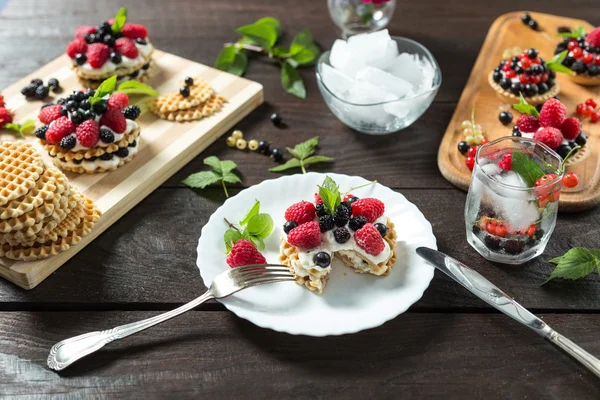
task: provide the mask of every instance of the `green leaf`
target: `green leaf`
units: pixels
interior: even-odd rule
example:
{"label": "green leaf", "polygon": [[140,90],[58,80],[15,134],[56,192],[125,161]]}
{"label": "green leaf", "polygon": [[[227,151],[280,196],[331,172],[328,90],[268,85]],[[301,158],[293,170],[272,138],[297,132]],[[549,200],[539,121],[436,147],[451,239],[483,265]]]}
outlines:
{"label": "green leaf", "polygon": [[287,62],[283,62],[282,66],[281,77],[281,83],[284,89],[289,93],[293,95],[302,99],[306,98],[306,90],[303,82],[301,77],[295,68],[291,64]]}
{"label": "green leaf", "polygon": [[269,169],[270,172],[280,172],[293,168],[297,168],[301,167],[301,163],[299,159],[297,158],[294,158],[290,159],[285,163]]}
{"label": "green leaf", "polygon": [[35,128],[35,120],[31,119],[23,123],[20,128],[20,132],[23,134],[27,134],[32,132]]}
{"label": "green leaf", "polygon": [[255,236],[251,236],[249,240],[251,240],[254,245],[259,251],[263,251],[265,248],[265,244],[263,239]]}
{"label": "green leaf", "polygon": [[576,74],[571,69],[562,64],[568,53],[568,51],[566,50],[553,56],[553,58],[546,63],[547,67],[551,70],[571,75]]}
{"label": "green leaf", "polygon": [[533,187],[536,180],[542,177],[545,173],[541,166],[534,161],[529,157],[518,151],[512,151],[512,170],[518,173],[525,181],[529,187]]}
{"label": "green leaf", "polygon": [[565,37],[573,38],[577,38],[581,36],[585,33],[585,29],[584,26],[577,26],[575,30],[573,30],[570,32],[564,32],[558,33],[558,36]]}
{"label": "green leaf", "polygon": [[205,165],[211,166],[216,173],[224,175],[238,167],[235,162],[228,160],[221,161],[215,156],[211,156],[204,159],[203,161]]}
{"label": "green leaf", "polygon": [[263,17],[255,22],[254,25],[267,25],[274,29],[278,38],[281,34],[281,27],[280,22],[276,19],[272,17]]}
{"label": "green leaf", "polygon": [[273,221],[270,215],[265,213],[261,213],[256,215],[255,215],[249,219],[246,229],[251,236],[254,236],[262,239],[266,239],[272,232],[274,227]]}
{"label": "green leaf", "polygon": [[316,62],[318,57],[320,53],[320,49],[314,44],[310,44],[309,46],[297,53],[290,58],[295,61],[299,65],[312,65]]}
{"label": "green leaf", "polygon": [[150,86],[134,80],[130,80],[120,84],[116,92],[124,93],[128,95],[133,94],[139,94],[151,96],[158,96],[159,92],[154,89]]}
{"label": "green leaf", "polygon": [[535,107],[531,105],[528,104],[521,93],[520,96],[520,100],[519,104],[515,104],[514,103],[513,108],[523,114],[528,114],[533,116],[537,118],[539,117],[539,113]]}
{"label": "green leaf", "polygon": [[234,243],[243,238],[243,236],[241,232],[237,230],[233,229],[228,229],[224,234],[224,240],[226,248],[226,253],[229,254]]}
{"label": "green leaf", "polygon": [[285,58],[290,56],[290,49],[285,47],[275,46],[272,50],[272,55],[275,57],[281,58]]}
{"label": "green leaf", "polygon": [[113,93],[115,89],[117,80],[117,75],[113,75],[113,76],[107,79],[100,84],[93,97],[92,96],[89,100],[92,105],[102,100],[104,97]]}
{"label": "green leaf", "polygon": [[260,210],[260,201],[256,200],[255,204],[253,206],[249,211],[245,217],[239,224],[243,226],[247,224],[251,218],[258,214]]}
{"label": "green leaf", "polygon": [[564,255],[551,260],[549,261],[558,265],[556,267],[552,272],[550,276],[546,282],[556,278],[560,278],[574,280],[582,278],[588,275],[596,269],[600,267],[600,259],[594,254],[598,254],[598,251],[593,252],[585,248],[578,247],[571,249]]}
{"label": "green leaf", "polygon": [[111,29],[113,33],[118,33],[122,31],[124,25],[125,25],[127,17],[127,7],[122,7],[118,12],[111,27]]}
{"label": "green leaf", "polygon": [[223,48],[220,53],[215,63],[215,68],[239,76],[243,75],[247,67],[248,62],[246,54],[242,51],[238,50],[235,45],[231,45]]}
{"label": "green leaf", "polygon": [[303,159],[311,155],[315,152],[319,142],[320,138],[317,136],[298,144],[292,149],[287,148],[288,152],[289,152],[297,158]]}
{"label": "green leaf", "polygon": [[307,158],[303,160],[303,164],[305,165],[318,163],[323,162],[329,162],[334,161],[334,159],[330,157],[324,156],[315,155]]}
{"label": "green leaf", "polygon": [[320,195],[324,205],[332,216],[335,212],[335,211],[340,204],[341,203],[339,187],[333,179],[328,176],[327,175],[323,183],[319,188],[319,195]]}
{"label": "green leaf", "polygon": [[267,24],[263,23],[261,24],[252,24],[243,26],[237,29],[236,31],[246,38],[248,38],[255,42],[265,50],[270,50],[273,46],[277,40],[277,32],[274,26]]}
{"label": "green leaf", "polygon": [[305,29],[297,34],[294,38],[292,43],[290,47],[290,54],[295,55],[306,49],[308,46],[313,44],[313,40],[311,30]]}
{"label": "green leaf", "polygon": [[211,184],[221,181],[221,176],[213,171],[202,171],[197,173],[192,174],[182,181],[182,183],[192,188],[198,188],[202,189],[206,187]]}
{"label": "green leaf", "polygon": [[241,183],[241,179],[235,174],[232,172],[228,172],[223,175],[222,179],[224,182],[233,184],[236,183]]}

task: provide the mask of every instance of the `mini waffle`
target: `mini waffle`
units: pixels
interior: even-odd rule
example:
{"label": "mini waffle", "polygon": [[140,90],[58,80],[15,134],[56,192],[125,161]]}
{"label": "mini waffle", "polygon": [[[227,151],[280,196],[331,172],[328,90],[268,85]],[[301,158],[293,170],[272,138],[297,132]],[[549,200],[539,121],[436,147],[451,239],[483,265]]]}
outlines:
{"label": "mini waffle", "polygon": [[[493,70],[488,77],[488,82],[496,92],[499,97],[504,101],[508,103],[513,104],[519,103],[520,97],[515,95],[511,92],[502,88],[500,85],[493,80]],[[548,92],[547,92],[542,95],[538,95],[530,97],[526,97],[527,103],[534,105],[541,104],[559,94],[560,88],[557,80],[554,85]]]}
{"label": "mini waffle", "polygon": [[12,218],[18,218],[24,214],[32,211],[47,202],[51,202],[57,194],[61,194],[68,190],[68,183],[65,177],[61,172],[54,168],[46,168],[42,175],[37,181],[35,187],[30,190],[27,194],[4,205],[0,206],[0,220],[6,220]]}
{"label": "mini waffle", "polygon": [[158,115],[160,118],[178,122],[197,120],[207,117],[220,110],[225,101],[225,99],[221,96],[213,94],[206,102],[198,106],[193,107],[189,109],[163,113]]}
{"label": "mini waffle", "polygon": [[600,76],[594,76],[584,75],[574,74],[576,75],[571,75],[569,76],[571,80],[578,84],[585,86],[595,86],[600,85]]}
{"label": "mini waffle", "polygon": [[[76,173],[100,173],[107,172],[115,170],[120,167],[129,162],[134,158],[135,154],[131,154],[132,149],[136,151],[140,147],[141,136],[137,141],[135,146],[129,146],[130,154],[126,157],[120,158],[119,162],[109,167],[98,166],[93,169],[85,168],[82,166],[76,166],[66,165],[66,163],[58,158],[53,158],[53,162],[56,166],[65,171]],[[82,161],[85,162],[95,162],[93,161]]]}
{"label": "mini waffle", "polygon": [[44,170],[44,165],[40,156],[30,144],[22,142],[12,142],[6,141],[0,145],[0,206],[6,205],[10,201],[26,195],[30,190],[36,186],[36,182],[40,177]]}
{"label": "mini waffle", "polygon": [[205,103],[214,93],[214,92],[207,81],[197,77],[194,78],[194,85],[190,86],[190,95],[184,98],[179,92],[155,98],[150,102],[150,107],[152,112],[162,118],[162,115],[180,110],[187,110]]}
{"label": "mini waffle", "polygon": [[84,198],[83,204],[84,216],[79,223],[74,229],[68,231],[64,237],[57,238],[57,240],[45,243],[35,243],[31,246],[24,246],[20,245],[12,246],[6,244],[0,246],[0,255],[14,260],[32,261],[49,257],[60,253],[67,250],[72,246],[80,242],[84,237],[90,233],[95,223],[99,219],[101,214],[90,199]]}
{"label": "mini waffle", "polygon": [[294,263],[299,262],[298,250],[283,239],[282,239],[280,256],[279,259],[282,264],[288,266],[294,276],[297,283],[304,286],[310,290],[322,294],[327,282],[329,278],[329,274],[328,271],[322,271],[312,270],[308,272],[316,277],[320,273],[322,274],[316,279],[312,280],[309,276],[303,277],[297,274],[293,266]]}

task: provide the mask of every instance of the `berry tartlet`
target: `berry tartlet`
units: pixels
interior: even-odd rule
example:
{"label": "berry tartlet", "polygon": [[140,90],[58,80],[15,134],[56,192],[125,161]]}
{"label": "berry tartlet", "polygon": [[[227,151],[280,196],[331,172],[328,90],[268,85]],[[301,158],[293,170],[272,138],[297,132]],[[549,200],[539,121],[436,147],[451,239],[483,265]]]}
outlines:
{"label": "berry tartlet", "polygon": [[561,63],[575,73],[571,77],[572,80],[579,84],[591,86],[596,85],[600,85],[600,27],[596,28],[587,34],[583,31],[583,27],[578,27],[576,30],[565,34],[563,41],[558,44],[554,53],[569,52]]}
{"label": "berry tartlet", "polygon": [[[386,276],[391,272],[396,260],[396,234],[393,223],[384,215],[385,207],[380,200],[373,198],[359,199],[351,194],[341,197],[335,183],[327,185],[327,179],[315,197],[315,202],[304,201],[291,205],[285,212],[286,221],[283,228],[286,236],[281,239],[280,253],[280,261],[285,265],[289,266],[299,284],[320,294],[323,292],[330,275],[334,258],[338,258],[346,265],[358,273],[367,273],[379,276]],[[324,195],[323,190],[329,194]]]}
{"label": "berry tartlet", "polygon": [[118,84],[131,79],[144,82],[150,78],[153,69],[152,56],[154,48],[148,37],[148,30],[144,25],[125,23],[127,11],[124,7],[119,12],[115,18],[101,23],[98,27],[88,26],[80,26],[75,33],[75,39],[66,47],[66,53],[72,60],[73,67],[82,86],[96,89],[101,82],[114,75],[118,76]]}
{"label": "berry tartlet", "polygon": [[114,170],[130,161],[138,151],[140,140],[140,127],[137,120],[141,112],[139,107],[129,104],[128,95],[121,93],[113,93],[116,77],[106,81],[96,90],[74,91],[69,97],[58,99],[56,104],[46,105],[41,109],[38,118],[44,125],[34,132],[52,158],[55,165],[63,170],[78,173],[94,173]]}
{"label": "berry tartlet", "polygon": [[543,58],[539,57],[538,50],[531,48],[518,55],[508,60],[501,60],[499,64],[490,74],[488,78],[490,85],[504,101],[511,103],[518,101],[521,93],[526,98],[528,103],[533,104],[540,104],[557,95],[560,89],[557,81],[555,79],[557,74],[552,69],[552,63],[546,63]]}

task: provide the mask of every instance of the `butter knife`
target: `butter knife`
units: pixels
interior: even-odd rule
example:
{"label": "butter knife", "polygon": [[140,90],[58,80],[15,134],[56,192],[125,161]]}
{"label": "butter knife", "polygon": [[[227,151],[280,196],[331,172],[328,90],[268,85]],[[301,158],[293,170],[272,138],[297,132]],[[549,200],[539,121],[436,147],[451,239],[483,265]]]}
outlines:
{"label": "butter knife", "polygon": [[580,347],[550,327],[546,323],[526,309],[480,274],[458,261],[441,252],[425,247],[419,247],[416,251],[419,256],[460,284],[479,298],[498,310],[531,329],[573,357],[600,378],[600,361]]}

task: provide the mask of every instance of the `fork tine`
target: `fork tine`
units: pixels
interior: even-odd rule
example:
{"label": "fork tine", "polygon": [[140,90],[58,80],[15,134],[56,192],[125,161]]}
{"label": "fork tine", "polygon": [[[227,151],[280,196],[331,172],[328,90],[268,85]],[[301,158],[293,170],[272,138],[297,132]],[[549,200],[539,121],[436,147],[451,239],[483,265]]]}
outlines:
{"label": "fork tine", "polygon": [[258,270],[248,271],[237,275],[237,277],[244,279],[248,277],[257,276],[267,276],[281,274],[288,275],[286,276],[292,275],[291,271],[288,269],[282,269],[280,270],[272,270],[268,271]]}
{"label": "fork tine", "polygon": [[279,270],[287,270],[290,268],[284,265],[268,264],[263,264],[261,265],[251,265],[233,268],[232,271],[237,271],[235,272],[242,273],[248,271],[256,271]]}
{"label": "fork tine", "polygon": [[267,275],[253,275],[242,278],[242,281],[245,282],[257,279],[261,279],[282,278],[293,278],[293,275],[289,274],[269,274]]}
{"label": "fork tine", "polygon": [[244,282],[244,286],[247,287],[253,286],[270,283],[281,282],[292,281],[296,280],[292,277],[291,276],[287,277],[271,278],[255,279]]}

